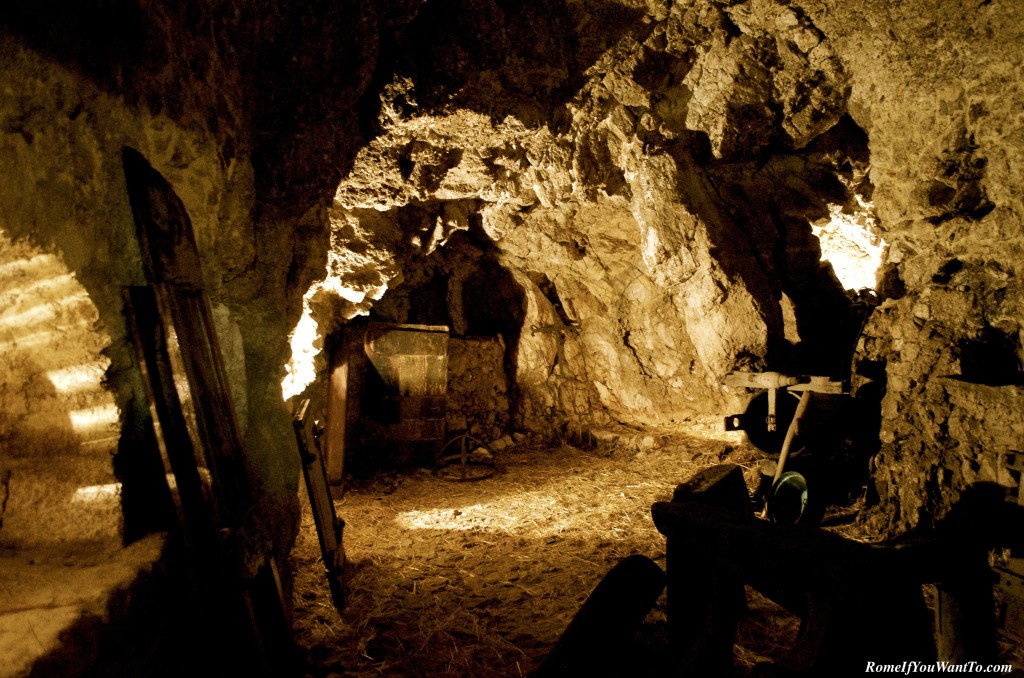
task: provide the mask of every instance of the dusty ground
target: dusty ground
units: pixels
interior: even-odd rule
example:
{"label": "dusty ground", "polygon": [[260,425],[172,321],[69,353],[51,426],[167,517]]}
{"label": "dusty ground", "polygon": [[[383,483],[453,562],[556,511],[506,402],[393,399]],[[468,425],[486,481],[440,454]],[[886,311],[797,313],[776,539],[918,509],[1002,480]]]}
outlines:
{"label": "dusty ground", "polygon": [[[424,469],[403,473],[382,473],[369,480],[350,483],[335,508],[346,521],[345,545],[349,563],[347,607],[341,616],[335,611],[325,582],[316,533],[307,503],[300,535],[292,555],[295,580],[295,632],[313,678],[388,676],[461,676],[467,678],[525,676],[538,667],[599,581],[621,558],[642,553],[665,567],[665,542],[651,520],[650,504],[669,499],[674,488],[699,470],[723,462],[740,464],[751,491],[757,484],[762,453],[749,445],[698,425],[685,434],[649,434],[606,440],[590,451],[571,446],[521,445],[496,455],[498,472],[491,478],[470,482],[452,482]],[[778,660],[797,638],[798,619],[748,588],[748,612],[740,623],[735,650],[736,676],[746,678],[758,662]],[[664,592],[636,636],[636,660],[628,676],[668,675]],[[826,514],[827,528],[853,539],[872,540],[861,525],[843,520],[855,514],[860,502],[832,507]],[[1021,671],[1024,648],[1002,642],[999,657]],[[932,608],[935,588],[925,586],[925,601]]]}
{"label": "dusty ground", "polygon": [[[308,508],[293,556],[296,573],[296,630],[299,643],[307,650],[312,674],[319,676],[523,676],[538,666],[594,587],[615,563],[632,554],[643,554],[665,567],[665,544],[650,518],[650,504],[669,499],[675,486],[700,469],[724,461],[743,464],[750,484],[757,479],[757,451],[746,445],[691,435],[666,435],[652,449],[605,443],[590,452],[566,445],[551,447],[523,445],[497,455],[499,471],[493,478],[471,482],[450,482],[422,469],[404,474],[385,474],[349,487],[335,506],[346,522],[345,545],[349,562],[347,607],[341,617],[335,612],[322,576],[317,538]],[[780,651],[796,632],[796,619],[756,596],[736,653],[741,670]],[[659,672],[665,627],[664,593],[641,629],[641,643],[648,651],[637,657],[637,675]]]}

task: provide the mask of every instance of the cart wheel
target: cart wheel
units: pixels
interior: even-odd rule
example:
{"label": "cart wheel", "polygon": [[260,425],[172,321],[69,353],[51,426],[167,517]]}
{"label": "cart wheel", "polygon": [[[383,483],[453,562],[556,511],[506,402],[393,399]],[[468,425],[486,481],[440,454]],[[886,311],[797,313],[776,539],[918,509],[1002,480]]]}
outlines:
{"label": "cart wheel", "polygon": [[[436,459],[433,475],[442,479],[460,482],[482,480],[494,476],[497,471],[494,460],[493,452],[486,444],[467,433],[463,433],[448,441],[439,453]],[[476,455],[472,453],[481,448],[487,451],[487,456]],[[457,443],[459,452],[455,453],[450,451]]]}

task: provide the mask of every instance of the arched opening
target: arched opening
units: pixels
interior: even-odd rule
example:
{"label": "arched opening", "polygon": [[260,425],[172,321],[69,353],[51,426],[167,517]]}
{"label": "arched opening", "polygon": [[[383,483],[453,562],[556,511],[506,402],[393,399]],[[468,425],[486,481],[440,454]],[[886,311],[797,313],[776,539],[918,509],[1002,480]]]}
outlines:
{"label": "arched opening", "polygon": [[[1020,233],[1019,23],[1001,0],[971,6],[910,0],[881,20],[872,6],[776,0],[689,3],[624,0],[428,0],[424,2],[180,3],[163,0],[61,4],[14,0],[0,18],[0,159],[0,203],[13,250],[28,242],[27,261],[52,254],[66,263],[14,282],[0,278],[0,341],[10,377],[0,389],[0,532],[46,539],[116,530],[143,553],[157,563],[163,537],[133,540],[180,517],[172,500],[188,494],[206,544],[240,544],[241,559],[197,558],[193,573],[230,572],[204,591],[243,600],[266,548],[281,558],[281,590],[261,599],[296,603],[270,635],[302,637],[304,673],[523,675],[543,664],[596,583],[638,554],[658,576],[674,559],[652,511],[682,480],[734,463],[739,498],[759,484],[765,456],[721,422],[752,393],[730,390],[725,378],[740,372],[825,379],[826,397],[856,397],[854,411],[835,418],[811,404],[797,447],[825,452],[792,496],[802,503],[819,468],[855,485],[864,502],[840,507],[871,536],[917,526],[926,535],[976,483],[998,483],[984,509],[1005,510],[1004,489],[1021,498],[1023,248]],[[772,574],[783,581],[841,572],[815,591],[842,592],[812,609],[863,603],[835,634],[800,633],[794,643],[827,638],[809,657],[848,653],[809,673],[841,673],[885,642],[899,655],[903,633],[927,654],[929,625],[914,587],[888,589],[895,568],[879,567],[866,584],[849,557],[801,570],[843,537],[832,534],[821,550]],[[159,214],[193,219],[199,257],[160,237],[148,254],[180,259],[182,288],[120,302],[125,287],[143,282],[120,159],[125,144],[140,148],[181,197]],[[333,614],[310,521],[299,522],[301,468],[316,463],[315,443],[296,452],[288,415],[294,407],[326,421],[325,450],[350,553],[350,609]],[[150,656],[170,625],[160,613],[190,585],[160,591],[160,606],[130,592],[135,635],[112,628],[105,664],[89,653],[105,608],[90,607],[41,675],[69,657],[86,674],[110,673],[147,653],[147,667],[192,646],[180,632]],[[627,615],[609,614],[584,646],[590,674],[657,675],[674,671],[668,601],[659,597],[632,631],[606,636]],[[437,447],[465,431],[498,471],[477,484],[434,475]],[[168,486],[163,457],[135,466],[138,450],[240,449],[238,467],[199,464]],[[251,628],[244,612],[230,621],[192,613],[181,626],[206,630],[223,673],[259,673],[257,652],[219,653],[219,630]],[[726,638],[721,653],[752,674],[780,657],[768,610],[757,640]],[[176,439],[154,429],[146,378],[167,367],[162,395],[182,409]],[[742,564],[683,575],[686,611],[727,572],[769,564],[759,547]],[[198,355],[230,334],[228,388],[212,388]],[[251,471],[256,500],[230,508],[208,498]],[[719,515],[701,532],[745,548],[747,528]],[[964,541],[1007,537],[1009,520],[980,520]],[[844,445],[877,451],[872,464],[844,465]],[[766,422],[789,413],[765,396],[755,418]],[[204,285],[216,302],[205,316],[194,294]],[[985,576],[987,560],[976,551],[964,569]],[[164,560],[138,578],[162,584]],[[993,635],[983,613],[963,627]],[[234,414],[241,425],[231,432],[212,420]],[[20,254],[0,271],[26,273]],[[806,612],[801,594],[779,603]],[[16,600],[3,619],[26,619]],[[699,559],[710,551],[690,544],[685,557]],[[856,278],[841,257],[867,265]],[[63,552],[45,565],[59,577]],[[107,328],[73,324],[101,317]],[[63,341],[45,339],[53,321]],[[778,427],[769,446],[786,444]]]}
{"label": "arched opening", "polygon": [[58,253],[45,251],[26,240],[13,240],[0,229],[0,354],[5,375],[0,398],[0,445],[2,449],[0,538],[7,547],[31,548],[72,542],[118,542],[121,534],[120,489],[111,462],[120,438],[120,411],[104,382],[109,359],[103,354],[111,339],[98,324],[99,314],[93,301]]}
{"label": "arched opening", "polygon": [[[387,289],[376,301],[362,300],[364,313],[342,322],[333,332],[314,341],[324,346],[327,392],[322,414],[326,422],[326,465],[333,484],[340,485],[345,468],[362,476],[373,470],[414,466],[432,468],[441,449],[456,437],[467,435],[485,444],[512,435],[515,415],[517,357],[526,312],[524,290],[477,227],[451,234],[442,246],[404,258],[400,273],[388,282]],[[303,317],[293,337],[314,323],[312,311]]]}

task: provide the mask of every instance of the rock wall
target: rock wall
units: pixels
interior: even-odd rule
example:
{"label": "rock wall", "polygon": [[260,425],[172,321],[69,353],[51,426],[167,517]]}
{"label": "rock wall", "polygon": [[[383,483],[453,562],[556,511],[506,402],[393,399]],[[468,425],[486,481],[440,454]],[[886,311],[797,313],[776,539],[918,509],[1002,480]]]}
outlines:
{"label": "rock wall", "polygon": [[566,423],[659,425],[734,409],[734,396],[721,389],[723,375],[735,368],[841,372],[858,328],[850,299],[821,258],[812,228],[837,213],[882,226],[890,246],[880,292],[887,300],[873,317],[859,354],[885,368],[887,383],[875,477],[888,528],[904,527],[942,511],[964,484],[993,475],[992,440],[983,429],[1016,431],[985,419],[1012,399],[1021,358],[1020,224],[1022,8],[1007,0],[966,8],[937,0],[853,5],[826,0],[732,2],[439,0],[432,2],[349,3],[320,0],[297,9],[279,4],[96,3],[58,12],[53,3],[16,3],[3,19],[0,159],[10,168],[0,185],[7,237],[59,257],[88,293],[107,337],[108,383],[130,439],[140,429],[141,393],[120,316],[120,286],[142,280],[118,159],[123,144],[138,148],[173,185],[192,217],[225,345],[235,389],[246,396],[246,439],[279,543],[294,530],[296,469],[281,386],[289,336],[302,313],[311,337],[293,337],[293,355],[314,355],[324,337],[358,314],[400,315],[428,306],[468,332],[474,316],[503,336],[512,425],[556,431]]}
{"label": "rock wall", "polygon": [[[227,157],[207,129],[185,127],[161,113],[138,109],[15,38],[3,34],[0,65],[6,87],[0,103],[0,160],[7,169],[0,187],[3,212],[4,287],[9,300],[6,360],[17,362],[6,374],[2,445],[8,502],[2,537],[20,543],[78,540],[121,533],[120,508],[125,505],[124,537],[131,539],[165,525],[166,515],[152,492],[154,443],[148,433],[148,405],[126,330],[121,295],[123,287],[145,283],[121,162],[122,147],[137,148],[170,182],[186,206],[197,237],[233,389],[261,427],[276,423],[287,432],[287,412],[275,387],[273,401],[259,396],[268,377],[252,365],[250,354],[260,355],[262,307],[239,305],[232,281],[252,260],[256,248],[252,236],[252,170],[250,164]],[[268,501],[276,507],[267,527],[283,547],[295,532],[288,515],[297,475],[277,434],[276,446],[251,444],[254,467],[265,471]],[[95,500],[81,501],[78,490],[99,491]],[[282,328],[276,338],[278,355],[285,351]],[[102,516],[92,520],[87,513],[103,506]]]}
{"label": "rock wall", "polygon": [[[0,19],[4,84],[0,110],[4,123],[0,153],[7,169],[2,185],[5,228],[15,240],[25,237],[48,253],[58,253],[95,303],[103,332],[110,336],[108,385],[122,414],[122,435],[114,465],[118,477],[140,472],[132,450],[148,444],[145,397],[124,333],[120,296],[122,285],[143,282],[120,165],[121,145],[137,148],[170,183],[184,203],[194,227],[236,401],[243,406],[245,445],[260,493],[257,515],[275,544],[283,550],[292,541],[297,525],[297,466],[288,405],[282,401],[280,385],[289,351],[287,338],[302,308],[302,293],[322,270],[329,226],[326,209],[342,173],[364,141],[359,100],[375,75],[382,31],[393,31],[411,9],[404,3],[312,2],[297,8],[286,3],[241,4],[228,1],[186,5],[173,2],[65,3],[48,1],[9,3]],[[143,506],[127,513],[126,535],[137,535],[154,527],[144,487],[136,498]],[[125,503],[135,484],[125,483]]]}
{"label": "rock wall", "polygon": [[873,315],[862,350],[865,357],[885,364],[887,390],[882,407],[881,450],[873,465],[880,504],[876,518],[879,529],[896,531],[940,517],[968,484],[984,479],[1012,483],[1000,460],[1006,450],[1019,450],[1024,429],[1016,403],[1022,356],[1021,313],[1022,198],[1016,186],[1022,169],[1024,128],[1018,112],[1024,99],[1024,8],[1013,2],[993,2],[971,7],[924,0],[909,5],[853,8],[833,3],[803,2],[814,22],[828,35],[851,76],[849,111],[870,138],[872,197],[890,247],[882,291],[889,298]]}
{"label": "rock wall", "polygon": [[[331,208],[332,240],[327,276],[308,291],[307,313],[326,334],[340,321],[388,304],[388,289],[409,286],[461,229],[482,241],[521,288],[521,329],[507,339],[514,362],[515,425],[555,432],[567,423],[585,427],[617,421],[637,425],[661,425],[735,408],[735,396],[722,390],[723,376],[736,368],[816,366],[827,340],[800,354],[787,339],[781,302],[784,289],[795,301],[809,337],[849,318],[849,301],[834,276],[824,275],[815,247],[788,248],[789,243],[813,241],[811,222],[829,214],[829,205],[855,205],[866,164],[864,149],[841,135],[826,135],[845,115],[849,76],[827,40],[803,13],[773,1],[733,4],[602,8],[569,2],[564,15],[544,4],[537,15],[553,12],[547,31],[564,29],[580,50],[571,56],[539,42],[536,55],[494,64],[495,70],[479,75],[468,56],[439,61],[435,47],[399,37],[391,76],[380,91],[379,134],[357,154]],[[522,30],[520,14],[501,3],[468,3],[497,23],[489,28],[508,36]],[[546,82],[558,85],[524,95],[520,69],[541,68]],[[440,33],[460,46],[474,35]],[[607,36],[601,45],[591,43],[593,34]]]}
{"label": "rock wall", "polygon": [[0,389],[0,544],[7,548],[28,547],[46,541],[68,542],[119,538],[121,521],[118,491],[110,461],[119,437],[119,410],[111,394],[102,386],[109,360],[101,353],[111,340],[97,325],[98,312],[84,288],[56,255],[45,253],[25,240],[13,241],[0,230],[0,371],[4,374]]}
{"label": "rock wall", "polygon": [[[470,10],[463,28],[436,26],[437,14],[426,12],[408,25],[433,27],[437,46],[397,33],[380,80],[377,136],[357,154],[338,188],[331,219],[349,226],[343,248],[388,263],[363,282],[348,263],[331,270],[366,312],[418,263],[408,252],[429,256],[458,229],[479,227],[523,291],[523,328],[513,350],[522,364],[514,386],[517,421],[659,424],[731,407],[720,381],[730,369],[766,367],[847,377],[861,316],[822,256],[811,227],[846,220],[879,226],[890,246],[879,288],[885,303],[874,315],[856,357],[888,374],[875,474],[887,529],[904,528],[943,511],[969,481],[999,476],[975,424],[967,436],[964,421],[982,421],[1014,387],[993,384],[993,373],[1019,373],[1021,336],[1017,277],[1021,205],[1013,178],[1020,175],[1021,9],[1006,1],[965,8],[931,0],[903,4],[752,0],[747,2],[542,4],[531,17],[501,2],[446,3],[444,8]],[[496,45],[516,46],[523,26],[537,26],[536,55],[517,45],[507,59],[499,58]],[[411,205],[438,215],[414,225],[386,215]],[[570,51],[555,49],[547,36],[560,30]],[[969,397],[949,391],[971,381],[981,385]],[[478,44],[477,29],[485,26],[495,45]]]}
{"label": "rock wall", "polygon": [[505,374],[505,344],[500,337],[494,338],[449,339],[447,402],[448,410],[446,424],[449,433],[466,432],[486,442],[500,438],[508,429],[510,418],[509,389]]}

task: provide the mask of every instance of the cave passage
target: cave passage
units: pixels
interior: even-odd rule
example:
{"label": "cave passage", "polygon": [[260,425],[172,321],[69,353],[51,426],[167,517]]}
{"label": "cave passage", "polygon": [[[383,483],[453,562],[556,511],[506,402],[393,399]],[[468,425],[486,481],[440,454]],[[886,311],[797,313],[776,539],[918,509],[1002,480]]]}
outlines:
{"label": "cave passage", "polygon": [[[0,15],[0,562],[0,674],[50,676],[246,674],[326,678],[342,675],[525,675],[539,669],[574,620],[622,592],[622,571],[668,579],[673,550],[655,528],[653,506],[733,463],[744,481],[729,490],[755,528],[720,519],[708,538],[768,535],[859,557],[863,541],[907,540],[957,557],[885,552],[902,574],[889,620],[934,618],[911,629],[923,657],[1023,661],[1024,571],[1016,510],[1024,500],[1024,203],[1021,199],[1024,4],[1008,0],[975,3],[808,0],[485,0],[237,2],[11,0]],[[779,596],[795,616],[696,567],[691,596],[748,601],[736,642],[715,647],[743,675],[794,668],[787,649],[818,636],[833,659],[867,635],[818,633],[801,602]],[[614,659],[621,675],[671,674],[673,597],[662,594]],[[322,472],[346,552],[347,610],[335,611],[301,475]],[[847,563],[808,575],[850,574]],[[850,593],[845,581],[818,588]]]}

